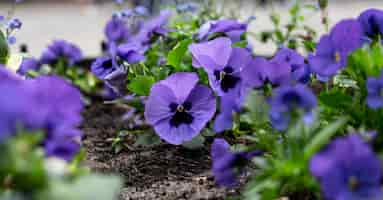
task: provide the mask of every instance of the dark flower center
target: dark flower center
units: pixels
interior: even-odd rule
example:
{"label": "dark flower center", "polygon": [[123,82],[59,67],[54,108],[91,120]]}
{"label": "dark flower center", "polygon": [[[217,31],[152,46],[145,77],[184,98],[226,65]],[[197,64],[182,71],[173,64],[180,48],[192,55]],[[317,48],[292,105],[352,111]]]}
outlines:
{"label": "dark flower center", "polygon": [[370,24],[371,30],[373,35],[370,36],[372,36],[381,34],[379,29],[379,25],[375,17],[374,16],[370,16],[372,17],[369,17],[368,22]]}
{"label": "dark flower center", "polygon": [[358,180],[355,176],[350,176],[352,177],[349,177],[348,181],[348,185],[350,189],[351,190],[353,191],[358,189],[359,185],[359,181]]}
{"label": "dark flower center", "polygon": [[302,106],[302,100],[301,96],[295,93],[290,93],[286,95],[283,98],[283,102],[285,102],[291,110],[298,108],[301,106]]}
{"label": "dark flower center", "polygon": [[214,75],[216,79],[216,80],[220,81],[220,84],[221,88],[224,92],[228,92],[229,89],[235,88],[236,84],[240,81],[240,78],[232,75],[232,74],[234,71],[232,67],[225,67],[222,71],[216,70],[214,71]]}
{"label": "dark flower center", "polygon": [[192,107],[192,103],[187,101],[180,105],[176,103],[171,103],[169,106],[170,109],[174,114],[170,120],[170,125],[176,127],[177,127],[182,124],[190,124],[193,122],[194,118],[188,111],[190,111]]}
{"label": "dark flower center", "polygon": [[109,69],[113,67],[113,64],[112,59],[107,59],[109,60],[104,61],[102,67],[105,69]]}
{"label": "dark flower center", "polygon": [[286,62],[290,62],[291,60],[292,59],[288,56],[286,56],[285,59]]}

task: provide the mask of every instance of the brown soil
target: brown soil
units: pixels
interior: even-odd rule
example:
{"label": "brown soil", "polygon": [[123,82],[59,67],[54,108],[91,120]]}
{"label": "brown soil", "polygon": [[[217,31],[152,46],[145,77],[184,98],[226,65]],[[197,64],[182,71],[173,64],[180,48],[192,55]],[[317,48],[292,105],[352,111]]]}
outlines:
{"label": "brown soil", "polygon": [[154,145],[145,147],[132,147],[124,150],[117,154],[114,153],[112,147],[110,139],[114,137],[119,130],[125,130],[128,128],[120,118],[127,111],[126,108],[115,105],[106,105],[99,103],[95,103],[84,111],[84,122],[82,128],[85,134],[83,143],[87,153],[85,164],[89,166],[92,170],[100,172],[118,174],[124,178],[125,184],[119,196],[120,200],[175,200],[190,199],[194,200],[201,199],[223,199],[228,196],[238,195],[238,189],[228,189],[220,188],[216,186],[210,172],[211,162],[208,148],[197,150],[189,150],[182,147],[165,144]]}

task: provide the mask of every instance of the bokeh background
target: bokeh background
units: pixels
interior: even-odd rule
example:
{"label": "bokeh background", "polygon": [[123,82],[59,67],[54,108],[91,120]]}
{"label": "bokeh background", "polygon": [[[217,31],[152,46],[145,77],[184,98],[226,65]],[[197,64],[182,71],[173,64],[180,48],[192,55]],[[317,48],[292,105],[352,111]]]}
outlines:
{"label": "bokeh background", "polygon": [[[23,21],[23,27],[17,34],[17,43],[11,48],[16,52],[19,45],[23,43],[28,44],[30,53],[34,56],[38,56],[42,50],[48,43],[54,39],[64,39],[75,43],[81,47],[85,55],[91,57],[96,56],[100,54],[100,42],[103,38],[103,28],[106,22],[111,16],[115,10],[120,9],[112,0],[24,0],[24,2],[16,6],[15,15]],[[232,13],[236,13],[240,19],[244,20],[253,15],[258,18],[250,24],[250,32],[256,32],[268,29],[272,27],[270,22],[269,15],[272,10],[277,11],[282,15],[282,21],[288,14],[288,7],[294,1],[284,0],[278,0],[274,1],[266,0],[216,0],[216,8],[229,16]],[[370,8],[379,8],[383,9],[383,0],[329,0],[329,17],[331,25],[343,18],[357,17],[361,11]],[[151,5],[154,14],[161,7],[177,2],[182,0],[125,0],[124,8],[128,8],[134,4],[142,4]],[[324,29],[320,22],[320,17],[318,13],[307,13],[307,23],[314,27],[319,33],[323,33]],[[252,39],[254,49],[256,54],[269,54],[275,50],[275,47],[270,44],[261,44]],[[0,14],[6,15],[12,7],[13,0],[0,0]],[[315,4],[316,1],[307,0],[306,2]]]}

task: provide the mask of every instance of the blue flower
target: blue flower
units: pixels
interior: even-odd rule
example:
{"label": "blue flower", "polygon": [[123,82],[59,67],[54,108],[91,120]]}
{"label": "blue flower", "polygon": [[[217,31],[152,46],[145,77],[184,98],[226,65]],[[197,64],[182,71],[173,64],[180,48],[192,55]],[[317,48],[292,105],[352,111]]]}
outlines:
{"label": "blue flower", "polygon": [[107,23],[105,27],[104,32],[109,43],[114,43],[119,44],[128,41],[129,37],[130,37],[130,33],[126,23],[123,19],[116,17],[112,17]]}
{"label": "blue flower", "polygon": [[157,134],[163,139],[169,143],[178,145],[191,140],[201,131],[214,115],[216,110],[216,100],[210,88],[198,84],[198,77],[196,73],[179,72],[169,76],[169,77],[153,85],[151,89],[149,97],[145,105],[145,118],[148,123],[153,126]]}
{"label": "blue flower", "polygon": [[243,168],[249,160],[253,157],[261,154],[261,151],[245,152],[232,152],[230,149],[230,145],[223,139],[216,138],[213,143],[211,147],[212,168],[212,172],[215,178],[216,184],[227,187],[233,187],[238,185],[237,177],[243,172]]}
{"label": "blue flower", "polygon": [[241,75],[241,71],[250,63],[251,59],[251,53],[245,49],[236,47],[233,48],[231,47],[232,43],[230,39],[224,37],[220,37],[210,41],[201,43],[193,44],[189,45],[189,51],[191,52],[193,59],[193,66],[197,68],[202,67],[207,73],[209,77],[209,81],[210,85],[213,89],[219,96],[223,96],[229,94],[229,93],[233,94],[234,93],[239,94],[241,87],[242,79]]}
{"label": "blue flower", "polygon": [[291,82],[292,72],[292,65],[287,62],[281,62],[277,60],[275,61],[270,61],[262,57],[258,57],[251,60],[247,67],[244,68],[241,73],[241,76],[246,87],[257,88],[261,87],[268,83],[272,84],[274,86],[278,86],[288,84]]}
{"label": "blue flower", "polygon": [[269,114],[270,120],[274,128],[278,130],[285,130],[288,126],[290,121],[291,115],[295,112],[302,112],[303,116],[304,123],[311,123],[314,119],[314,115],[313,110],[317,104],[316,97],[309,88],[302,84],[298,84],[293,86],[282,86],[274,91],[274,94],[270,104],[271,108]]}
{"label": "blue flower", "polygon": [[129,63],[129,64],[133,64],[141,61],[145,59],[144,52],[145,49],[140,44],[133,42],[129,42],[131,43],[126,43],[118,46],[117,51],[117,55],[123,60]]}
{"label": "blue flower", "polygon": [[367,37],[372,38],[376,37],[377,36],[383,36],[383,11],[378,9],[369,9],[360,14],[360,17],[359,15],[358,20],[361,24],[365,34],[366,34]]}
{"label": "blue flower", "polygon": [[198,33],[198,39],[201,41],[207,41],[212,35],[221,33],[222,34],[227,37],[230,38],[233,43],[241,41],[241,36],[246,32],[247,28],[247,24],[241,23],[236,20],[216,20],[212,21],[209,21],[202,25]]}
{"label": "blue flower", "polygon": [[366,99],[367,103],[368,106],[373,109],[377,109],[382,107],[383,105],[383,72],[382,72],[379,78],[369,77],[367,80],[366,85],[368,94]]}
{"label": "blue flower", "polygon": [[280,64],[284,63],[288,63],[290,66],[291,71],[291,75],[290,75],[293,82],[300,83],[307,83],[310,79],[310,70],[308,64],[305,63],[305,58],[297,52],[294,50],[287,48],[281,48],[271,60],[271,62],[280,63]]}
{"label": "blue flower", "polygon": [[321,189],[325,199],[338,200],[377,200],[382,199],[381,180],[382,176],[381,165],[379,159],[365,142],[356,134],[352,134],[348,136],[336,139],[325,148],[310,159],[310,173],[317,178],[321,185]]}
{"label": "blue flower", "polygon": [[64,40],[56,40],[46,48],[43,52],[41,56],[40,61],[42,64],[48,64],[53,65],[57,63],[60,59],[64,60],[68,65],[72,66],[82,60],[83,56],[82,55],[81,49],[75,45]]}
{"label": "blue flower", "polygon": [[27,75],[27,72],[31,70],[33,70],[35,71],[40,69],[41,65],[39,61],[34,58],[23,58],[22,62],[18,70],[17,71],[18,74],[23,75]]}
{"label": "blue flower", "polygon": [[160,13],[160,15],[152,19],[151,19],[144,23],[138,33],[133,37],[131,41],[138,42],[143,46],[147,46],[151,43],[153,38],[158,35],[161,36],[166,36],[169,31],[170,30],[166,28],[166,26],[171,15],[170,11],[165,10]]}
{"label": "blue flower", "polygon": [[112,93],[119,96],[124,94],[126,89],[126,80],[127,82],[126,75],[127,73],[126,68],[118,64],[116,60],[112,58],[108,57],[101,57],[99,58],[98,58],[92,63],[91,68],[92,73],[96,75],[95,76],[104,81],[108,89],[112,90]]}
{"label": "blue flower", "polygon": [[35,79],[22,80],[0,75],[5,79],[1,79],[0,91],[7,94],[0,97],[0,142],[4,142],[6,138],[16,134],[19,129],[23,128],[27,131],[34,131],[39,130],[45,132],[45,137],[42,145],[47,156],[53,156],[61,158],[65,160],[70,161],[80,148],[79,141],[82,135],[81,131],[77,128],[82,119],[81,114],[83,107],[80,92],[64,80],[54,76],[50,77],[46,76],[41,76]]}
{"label": "blue flower", "polygon": [[356,20],[350,19],[348,20],[343,20],[336,24],[332,29],[329,35],[322,36],[316,48],[315,55],[309,55],[308,60],[311,70],[319,76],[322,80],[326,80],[331,77],[335,75],[341,68],[346,67],[348,55],[355,50],[363,45],[364,40],[363,39],[364,35],[363,30],[361,24]]}

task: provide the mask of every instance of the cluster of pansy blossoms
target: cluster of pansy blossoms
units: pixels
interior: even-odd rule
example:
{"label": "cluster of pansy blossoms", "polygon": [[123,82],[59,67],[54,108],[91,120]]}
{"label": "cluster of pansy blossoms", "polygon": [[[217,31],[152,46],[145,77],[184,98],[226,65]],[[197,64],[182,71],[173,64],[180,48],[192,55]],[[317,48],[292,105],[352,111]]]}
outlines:
{"label": "cluster of pansy blossoms", "polygon": [[[375,121],[368,119],[382,116],[383,98],[383,72],[380,68],[354,73],[362,76],[356,81],[342,80],[342,87],[335,81],[353,75],[350,66],[358,53],[380,45],[383,34],[383,11],[375,9],[364,11],[357,19],[345,19],[335,24],[328,33],[322,35],[314,46],[314,51],[304,52],[281,45],[271,57],[255,56],[246,37],[249,24],[235,19],[220,19],[213,17],[208,21],[196,20],[192,25],[177,23],[173,28],[170,18],[173,13],[167,10],[160,12],[158,16],[150,17],[147,8],[140,6],[114,13],[104,28],[105,39],[103,53],[88,66],[93,74],[104,83],[104,99],[109,103],[134,102],[137,108],[128,104],[130,109],[123,117],[134,121],[126,132],[150,134],[170,144],[187,146],[199,139],[210,148],[211,170],[217,185],[231,188],[241,186],[240,176],[252,175],[257,182],[268,173],[271,178],[281,178],[280,182],[268,180],[250,188],[259,193],[271,191],[270,187],[281,188],[278,192],[285,196],[300,190],[296,186],[302,185],[302,190],[317,189],[324,199],[333,200],[363,199],[376,200],[382,199],[382,171],[381,160],[376,145],[383,127]],[[7,94],[0,97],[1,120],[0,125],[0,143],[25,132],[43,132],[44,139],[39,145],[47,157],[56,157],[70,162],[79,151],[82,134],[78,127],[81,120],[82,96],[78,90],[57,76],[38,76],[32,72],[42,70],[47,65],[52,66],[51,73],[69,77],[74,83],[78,77],[72,73],[83,59],[83,54],[78,46],[63,40],[55,40],[44,50],[40,58],[24,57],[16,75],[0,67],[0,90]],[[351,101],[354,110],[360,111],[360,115],[353,113],[346,117],[352,118],[347,126],[338,129],[332,136],[326,128],[332,129],[333,121],[350,111],[342,109],[346,100]],[[264,110],[254,110],[265,115],[267,122],[258,126],[251,116],[248,99],[255,94],[258,98],[252,99],[257,106],[266,105]],[[194,12],[198,6],[191,4],[182,4],[175,8],[179,13]],[[13,30],[20,28],[22,22],[13,18],[6,27]],[[335,111],[324,106],[327,98],[340,109]],[[296,185],[287,185],[290,180]],[[380,54],[376,50],[370,54]],[[124,1],[115,1],[121,5]],[[269,142],[265,145],[262,140]]]}
{"label": "cluster of pansy blossoms", "polygon": [[155,42],[155,38],[159,36],[165,36],[168,32],[166,25],[171,13],[167,11],[161,12],[159,16],[153,18],[145,21],[147,14],[146,8],[136,8],[133,10],[125,10],[115,14],[107,23],[104,31],[107,39],[107,50],[106,55],[97,59],[91,66],[91,70],[97,77],[105,82],[106,90],[111,91],[111,95],[116,97],[124,95],[124,86],[126,83],[126,76],[129,65],[137,63],[145,59],[144,55],[152,42]]}
{"label": "cluster of pansy blossoms", "polygon": [[[175,144],[180,144],[191,140],[199,134],[204,127],[210,127],[208,122],[212,119],[214,131],[221,137],[224,132],[233,128],[234,115],[241,113],[244,102],[250,91],[255,90],[260,91],[268,98],[269,110],[269,121],[273,128],[280,134],[289,129],[291,125],[301,121],[308,126],[318,120],[316,113],[318,106],[317,95],[310,89],[315,80],[327,84],[348,66],[348,57],[358,49],[370,44],[382,35],[383,19],[383,11],[372,9],[364,12],[356,19],[346,19],[335,24],[329,33],[321,36],[314,52],[310,53],[307,57],[292,49],[281,47],[272,58],[254,57],[249,48],[235,45],[246,31],[246,25],[234,20],[214,20],[202,25],[197,34],[196,40],[188,46],[192,59],[192,64],[195,69],[202,69],[207,74],[209,87],[198,85],[198,78],[194,72],[181,72],[175,73],[155,84],[152,88],[146,104],[145,114],[146,122],[153,126],[157,134],[168,143]],[[355,134],[349,134],[349,136],[337,138],[321,151],[312,157],[310,163],[310,172],[319,182],[325,199],[380,199],[382,195],[380,182],[381,174],[381,163],[367,142]],[[262,151],[248,152],[235,152],[231,150],[228,143],[222,138],[216,138],[212,146],[213,174],[218,184],[230,187],[237,185],[236,176],[243,172],[237,168],[254,156],[260,156]],[[366,105],[373,109],[378,109],[383,106],[381,93],[383,86],[381,77],[370,77],[366,82],[367,93],[366,100]],[[350,154],[350,160],[344,156]]]}

